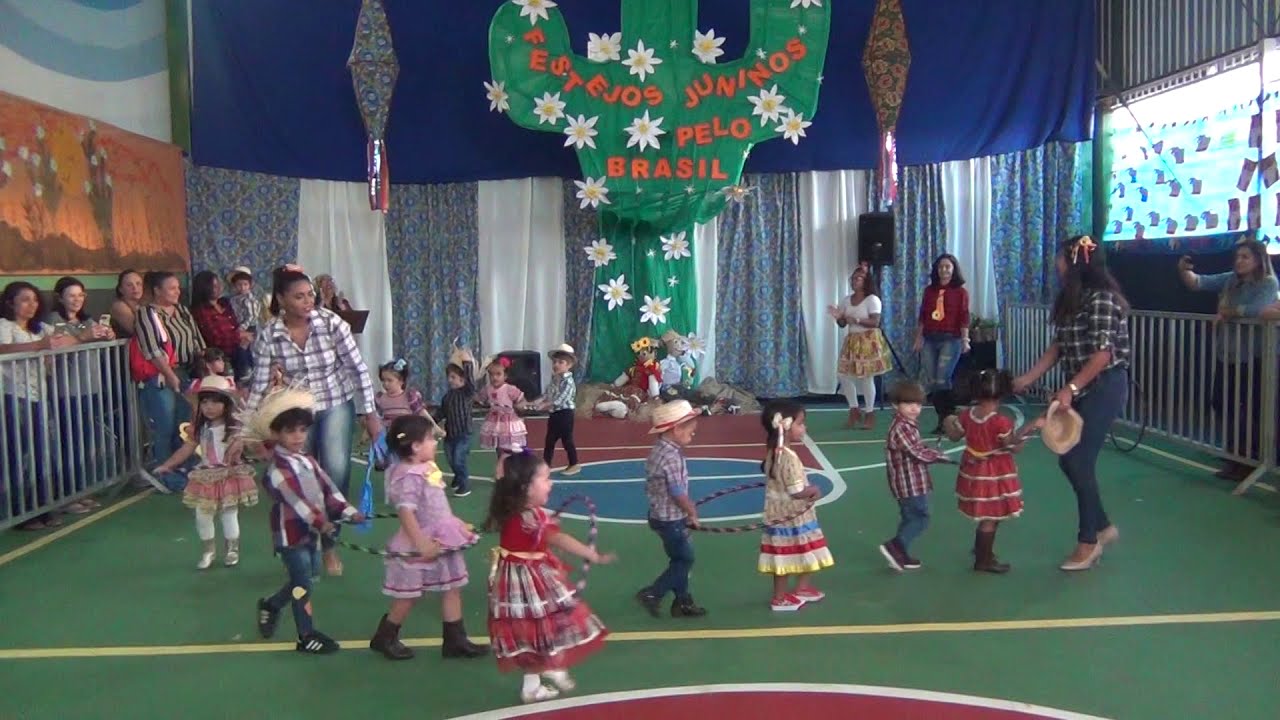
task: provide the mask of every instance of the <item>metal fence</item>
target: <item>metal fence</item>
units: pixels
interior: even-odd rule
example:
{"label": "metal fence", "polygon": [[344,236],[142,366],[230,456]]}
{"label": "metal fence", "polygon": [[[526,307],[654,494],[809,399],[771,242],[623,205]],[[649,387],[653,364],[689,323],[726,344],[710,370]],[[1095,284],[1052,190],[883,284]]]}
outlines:
{"label": "metal fence", "polygon": [[0,395],[3,399],[3,413],[0,420],[0,529],[20,524],[107,488],[137,474],[139,458],[139,413],[136,387],[129,379],[126,340],[82,345],[54,351],[0,355]]}
{"label": "metal fence", "polygon": [[[1280,400],[1278,389],[1280,326],[1251,319],[1218,324],[1213,316],[1199,314],[1133,311],[1129,321],[1131,344],[1131,393],[1120,424],[1200,449],[1226,459],[1256,467],[1237,487],[1237,495],[1266,475],[1276,470]],[[1049,306],[1011,306],[1004,309],[1002,342],[1006,366],[1015,373],[1029,369],[1053,341]],[[1069,379],[1057,365],[1027,392],[1043,400],[1066,385]]]}

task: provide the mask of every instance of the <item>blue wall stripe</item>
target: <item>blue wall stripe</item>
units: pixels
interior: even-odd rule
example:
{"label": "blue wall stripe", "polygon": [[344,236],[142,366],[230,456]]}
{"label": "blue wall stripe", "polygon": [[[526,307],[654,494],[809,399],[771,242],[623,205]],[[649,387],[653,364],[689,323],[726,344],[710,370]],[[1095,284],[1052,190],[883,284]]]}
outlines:
{"label": "blue wall stripe", "polygon": [[157,35],[131,47],[116,49],[105,48],[79,43],[54,33],[33,22],[19,12],[6,0],[0,0],[0,44],[38,65],[61,74],[92,81],[125,81],[149,76],[165,70],[167,61],[163,25]]}

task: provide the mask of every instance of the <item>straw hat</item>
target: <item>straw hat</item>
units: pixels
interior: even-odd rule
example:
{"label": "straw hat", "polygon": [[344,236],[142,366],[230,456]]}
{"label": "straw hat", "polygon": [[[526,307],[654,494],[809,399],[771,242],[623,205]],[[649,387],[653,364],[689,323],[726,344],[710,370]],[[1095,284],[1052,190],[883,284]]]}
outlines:
{"label": "straw hat", "polygon": [[1083,418],[1072,408],[1062,408],[1058,402],[1054,401],[1049,407],[1045,424],[1041,431],[1042,440],[1047,448],[1056,454],[1062,455],[1068,452],[1077,445],[1081,438],[1083,426]]}
{"label": "straw hat", "polygon": [[309,391],[301,387],[291,386],[274,391],[263,398],[255,411],[247,412],[241,422],[243,439],[252,442],[262,442],[271,438],[270,424],[281,414],[292,409],[314,409],[315,399]]}
{"label": "straw hat", "polygon": [[553,359],[562,357],[574,362],[577,361],[575,349],[570,345],[566,343],[560,345],[547,354]]}
{"label": "straw hat", "polygon": [[652,426],[648,434],[659,434],[667,431],[689,420],[696,418],[702,414],[702,408],[695,408],[686,400],[682,399],[660,405],[653,411],[651,419]]}
{"label": "straw hat", "polygon": [[238,400],[237,389],[234,380],[228,377],[216,375],[210,375],[195,381],[191,386],[189,392],[194,395],[202,393],[217,393],[234,400]]}

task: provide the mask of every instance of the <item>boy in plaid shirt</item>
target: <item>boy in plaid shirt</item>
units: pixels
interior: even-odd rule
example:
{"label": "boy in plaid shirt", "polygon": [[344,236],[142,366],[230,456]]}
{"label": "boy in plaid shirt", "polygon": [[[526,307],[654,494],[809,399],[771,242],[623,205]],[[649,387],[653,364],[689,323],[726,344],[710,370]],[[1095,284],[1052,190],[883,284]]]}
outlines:
{"label": "boy in plaid shirt", "polygon": [[922,441],[917,423],[926,396],[923,387],[913,382],[900,382],[889,389],[888,400],[895,408],[896,412],[889,428],[885,449],[889,488],[899,505],[900,520],[895,537],[880,546],[880,551],[892,568],[897,571],[921,568],[921,562],[909,554],[909,545],[927,529],[929,521],[929,494],[933,489],[928,465],[954,462],[939,450],[925,445]]}

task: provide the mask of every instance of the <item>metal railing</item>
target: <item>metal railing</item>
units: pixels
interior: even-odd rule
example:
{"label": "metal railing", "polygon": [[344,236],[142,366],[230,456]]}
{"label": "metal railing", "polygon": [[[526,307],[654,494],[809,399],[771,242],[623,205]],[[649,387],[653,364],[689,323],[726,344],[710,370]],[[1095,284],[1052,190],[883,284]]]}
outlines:
{"label": "metal railing", "polygon": [[[1131,348],[1131,394],[1119,423],[1255,468],[1235,489],[1238,495],[1276,468],[1278,415],[1280,411],[1279,365],[1280,329],[1275,323],[1246,320],[1219,323],[1210,315],[1145,311],[1132,311],[1129,321]],[[1048,306],[1024,305],[1004,308],[1002,342],[1006,366],[1015,373],[1029,369],[1054,340]],[[1055,366],[1027,393],[1045,400],[1068,382],[1060,366]]]}
{"label": "metal railing", "polygon": [[135,475],[139,467],[139,410],[136,386],[129,379],[127,341],[119,340],[40,352],[0,355],[0,397],[4,403],[0,421],[0,529],[20,524],[100,491]]}

